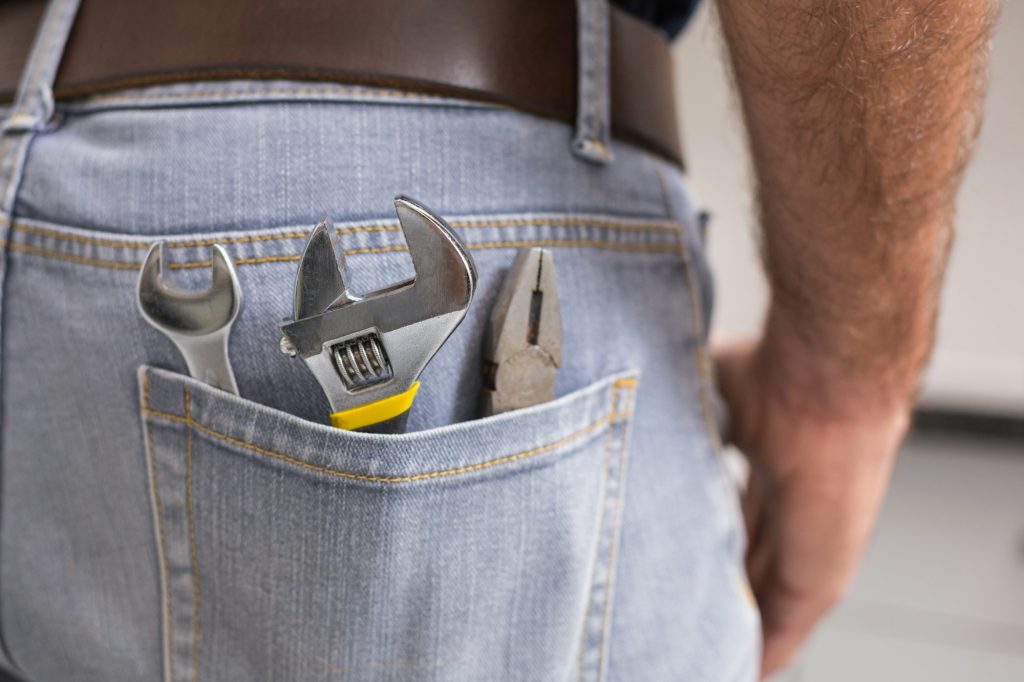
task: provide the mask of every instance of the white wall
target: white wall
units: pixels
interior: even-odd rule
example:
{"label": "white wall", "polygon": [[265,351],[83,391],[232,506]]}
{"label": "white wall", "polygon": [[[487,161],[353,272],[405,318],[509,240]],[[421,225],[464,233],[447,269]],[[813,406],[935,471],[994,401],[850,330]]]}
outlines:
{"label": "white wall", "polygon": [[[954,248],[934,359],[926,379],[923,403],[959,409],[1024,416],[1024,209],[1024,0],[1004,0],[1003,14],[994,45],[991,87],[986,107],[986,120],[975,158],[961,194],[958,239]],[[689,167],[697,188],[714,216],[709,231],[711,257],[717,273],[718,296],[714,330],[724,335],[750,334],[758,329],[765,305],[765,285],[756,256],[755,235],[749,177],[739,113],[724,66],[721,43],[710,0],[705,0],[693,24],[674,46],[681,117]]]}

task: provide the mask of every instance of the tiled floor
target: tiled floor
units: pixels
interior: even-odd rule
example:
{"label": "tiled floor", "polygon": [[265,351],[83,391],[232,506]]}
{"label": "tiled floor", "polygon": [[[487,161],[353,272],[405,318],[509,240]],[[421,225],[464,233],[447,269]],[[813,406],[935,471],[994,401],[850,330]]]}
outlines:
{"label": "tiled floor", "polygon": [[971,436],[938,431],[913,435],[900,458],[880,522],[859,577],[846,601],[826,620],[799,660],[780,680],[786,682],[919,682],[1024,682],[1024,439]]}

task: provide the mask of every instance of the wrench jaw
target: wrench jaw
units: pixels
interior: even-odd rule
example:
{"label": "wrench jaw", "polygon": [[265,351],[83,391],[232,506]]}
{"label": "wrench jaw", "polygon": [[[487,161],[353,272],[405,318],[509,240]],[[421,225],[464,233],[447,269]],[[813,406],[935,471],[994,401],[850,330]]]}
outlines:
{"label": "wrench jaw", "polygon": [[396,210],[416,273],[413,282],[416,295],[423,314],[442,315],[462,310],[463,316],[470,305],[474,293],[477,274],[473,259],[446,222],[424,206],[406,197],[400,196],[394,200]]}
{"label": "wrench jaw", "polygon": [[170,285],[162,279],[164,264],[163,242],[157,242],[150,249],[141,269],[137,285],[137,301],[140,312],[146,321],[169,338],[183,356],[191,376],[222,390],[238,394],[237,384],[228,357],[228,342],[231,329],[240,311],[242,294],[234,266],[223,246],[214,244],[211,257],[212,283],[205,291],[184,291]]}
{"label": "wrench jaw", "polygon": [[296,281],[293,307],[294,319],[302,319],[319,313],[332,307],[337,307],[356,300],[347,290],[344,256],[335,254],[332,238],[334,231],[333,224],[325,217],[314,229],[307,243],[301,261],[301,265]]}
{"label": "wrench jaw", "polygon": [[150,324],[167,333],[190,336],[201,336],[211,334],[222,328],[230,328],[239,313],[242,294],[234,266],[222,245],[217,244],[212,247],[212,284],[208,289],[201,291],[184,291],[163,281],[164,261],[163,242],[157,242],[150,248],[141,270],[137,286],[139,311]]}
{"label": "wrench jaw", "polygon": [[[293,317],[282,324],[282,351],[303,358],[321,386],[335,415],[404,395],[414,395],[420,373],[466,315],[475,290],[476,272],[472,259],[443,220],[410,199],[399,197],[394,203],[415,269],[415,277],[357,298],[347,293],[342,267],[343,258],[335,254],[327,222],[322,222],[313,232],[299,265]],[[316,292],[306,291],[309,287],[324,289]]]}

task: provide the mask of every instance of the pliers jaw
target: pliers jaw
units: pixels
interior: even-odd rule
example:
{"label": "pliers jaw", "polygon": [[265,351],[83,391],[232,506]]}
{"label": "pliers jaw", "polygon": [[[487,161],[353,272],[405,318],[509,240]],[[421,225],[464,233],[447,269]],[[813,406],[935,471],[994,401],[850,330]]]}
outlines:
{"label": "pliers jaw", "polygon": [[562,325],[553,255],[548,249],[530,248],[519,251],[507,275],[492,312],[484,343],[484,385],[482,397],[482,411],[484,415],[491,415],[554,400],[556,372],[562,361]]}
{"label": "pliers jaw", "polygon": [[297,276],[292,317],[282,323],[282,351],[303,358],[326,394],[337,426],[337,415],[405,395],[411,403],[421,371],[462,320],[473,298],[477,276],[473,260],[443,220],[421,205],[399,196],[394,203],[416,273],[411,279],[357,298],[349,292],[345,280],[343,257],[335,253],[330,226],[325,220],[314,229],[301,259]]}

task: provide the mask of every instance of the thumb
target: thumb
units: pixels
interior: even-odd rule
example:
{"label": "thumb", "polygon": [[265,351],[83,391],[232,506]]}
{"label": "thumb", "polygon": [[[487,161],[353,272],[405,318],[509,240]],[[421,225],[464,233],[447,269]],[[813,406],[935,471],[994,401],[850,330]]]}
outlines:
{"label": "thumb", "polygon": [[749,441],[748,435],[753,431],[758,416],[754,407],[757,401],[756,384],[753,366],[757,343],[755,339],[736,340],[711,337],[710,350],[718,390],[726,407],[728,417],[724,437],[742,450]]}

